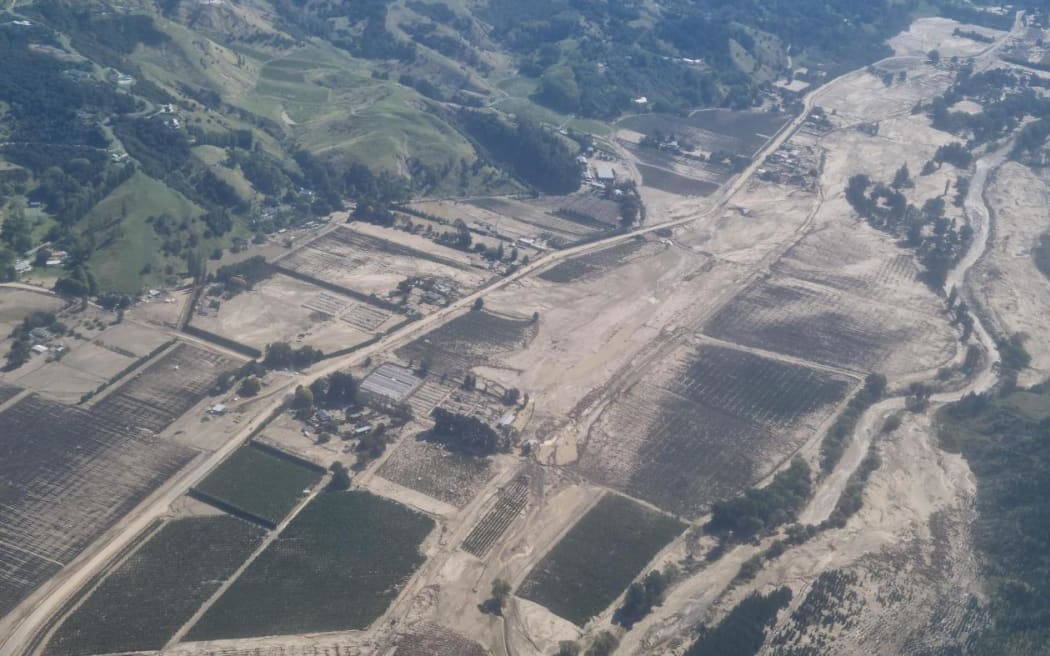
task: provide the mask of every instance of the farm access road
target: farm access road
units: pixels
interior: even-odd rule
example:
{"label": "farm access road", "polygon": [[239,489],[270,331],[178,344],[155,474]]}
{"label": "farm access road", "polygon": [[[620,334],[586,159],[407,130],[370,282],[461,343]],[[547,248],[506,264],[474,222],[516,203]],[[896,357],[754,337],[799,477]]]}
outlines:
{"label": "farm access road", "polygon": [[[623,242],[658,230],[677,227],[717,215],[753,177],[768,155],[779,149],[804,123],[818,100],[830,89],[842,81],[864,73],[864,67],[836,78],[806,96],[802,112],[788,123],[757,152],[749,166],[723,186],[707,209],[679,219],[649,225],[621,234],[546,255],[506,277],[384,337],[374,344],[346,356],[328,361],[289,378],[282,387],[273,390],[272,401],[259,407],[251,418],[217,450],[200,458],[165,484],[27,601],[24,607],[14,612],[0,627],[0,633],[7,636],[0,648],[0,656],[23,656],[34,645],[39,634],[47,630],[55,614],[118,555],[156,520],[164,516],[175,501],[201,480],[245,442],[280,409],[283,402],[282,390],[290,390],[299,385],[307,385],[320,378],[410,341],[419,335],[441,325],[472,305],[479,298],[529,276],[557,262]],[[882,61],[915,60],[915,57],[892,57]]]}
{"label": "farm access road", "polygon": [[[673,638],[685,635],[707,618],[712,606],[719,601],[730,587],[745,561],[762,552],[762,547],[741,544],[704,569],[704,575],[694,577],[672,591],[664,602],[623,637],[620,648],[626,654],[652,653]],[[989,176],[1005,162],[1014,140],[1010,141],[977,160],[970,187],[964,201],[965,214],[974,231],[972,243],[964,256],[947,275],[944,289],[947,293],[953,286],[974,311],[974,336],[986,354],[979,368],[961,388],[933,394],[930,400],[932,408],[957,401],[970,392],[980,393],[990,390],[997,381],[997,345],[983,323],[970,286],[971,270],[986,253],[990,236],[992,216],[984,197]],[[817,525],[831,515],[852,475],[860,466],[881,429],[886,418],[904,410],[905,397],[894,396],[872,406],[859,420],[835,469],[821,481],[799,516],[800,524]],[[998,52],[1005,43],[1023,29],[1023,13],[1019,12],[1011,30],[975,57],[975,69],[984,70],[994,65]],[[912,56],[888,57],[877,64],[915,60]],[[854,71],[838,78],[821,89],[858,74]],[[826,561],[831,556],[820,552],[815,558]]]}
{"label": "farm access road", "polygon": [[[265,405],[217,450],[199,459],[165,484],[27,601],[28,607],[16,610],[0,627],[0,632],[8,635],[0,647],[0,656],[28,656],[25,649],[34,647],[39,632],[47,630],[52,618],[85,585],[101,572],[148,527],[167,513],[170,506],[249,439],[284,404],[283,394],[274,394],[273,401]],[[536,260],[514,273],[382,338],[374,344],[348,355],[328,361],[292,377],[284,384],[283,389],[290,390],[349,367],[411,340],[451,319],[487,294],[525,278],[557,262],[623,242],[663,229],[678,227],[721,212],[732,198],[748,183],[767,156],[777,150],[803,125],[826,85],[808,95],[802,112],[779,131],[755,156],[751,164],[722,188],[711,207],[704,212],[672,221],[648,225],[628,232],[549,254]]]}

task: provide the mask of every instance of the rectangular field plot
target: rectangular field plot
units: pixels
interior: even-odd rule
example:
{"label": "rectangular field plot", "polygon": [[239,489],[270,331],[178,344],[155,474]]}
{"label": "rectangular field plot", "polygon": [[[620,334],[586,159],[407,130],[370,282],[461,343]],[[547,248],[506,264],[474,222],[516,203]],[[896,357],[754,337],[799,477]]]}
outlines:
{"label": "rectangular field plot", "polygon": [[850,386],[850,379],[736,350],[715,346],[681,347],[657,364],[605,411],[592,429],[579,468],[590,479],[620,489],[674,513],[690,517],[698,516],[710,503],[731,496],[766,475],[770,468],[792,454],[813,432],[845,396]]}
{"label": "rectangular field plot", "polygon": [[187,639],[200,640],[364,629],[385,611],[423,559],[419,547],[435,525],[431,519],[390,501],[362,492],[326,492],[312,501],[191,629]]}
{"label": "rectangular field plot", "polygon": [[10,611],[39,585],[57,573],[61,567],[57,563],[31,554],[0,542],[0,618]]}
{"label": "rectangular field plot", "polygon": [[401,638],[393,656],[486,656],[490,653],[480,645],[453,631],[432,623],[424,623],[414,627],[411,632]]}
{"label": "rectangular field plot", "polygon": [[[933,360],[935,366],[939,354],[953,345],[944,343],[949,336],[945,322],[939,321],[940,327],[930,325],[936,318],[911,311],[906,307],[880,302],[873,298],[840,291],[828,285],[783,276],[754,283],[713,316],[704,328],[706,333],[718,338],[855,371],[887,370],[887,361],[907,343],[910,351],[907,357],[914,362]],[[950,350],[943,359],[951,358]]]}
{"label": "rectangular field plot", "polygon": [[715,109],[697,111],[688,117],[681,117],[667,114],[651,113],[627,117],[618,123],[617,127],[649,135],[658,132],[680,135],[708,152],[721,150],[744,156],[750,157],[784,125],[790,117],[786,114],[763,112]]}
{"label": "rectangular field plot", "polygon": [[638,163],[636,166],[642,175],[644,185],[665,192],[685,196],[708,196],[718,189],[719,183],[687,176],[661,167]]}
{"label": "rectangular field plot", "polygon": [[255,285],[251,293],[240,294],[222,302],[217,311],[209,311],[206,316],[196,315],[191,319],[194,326],[260,350],[275,341],[301,342],[328,352],[353,346],[370,339],[395,313],[360,300],[281,273],[277,273]]}
{"label": "rectangular field plot", "polygon": [[[230,362],[208,351],[182,344],[173,349],[91,407],[68,406],[33,395],[23,398],[0,414],[0,499],[0,544],[62,567],[192,459],[197,452],[156,435],[203,397],[223,364]],[[0,562],[0,615],[9,611],[53,573],[53,569],[4,558]]]}
{"label": "rectangular field plot", "polygon": [[388,480],[461,508],[471,501],[493,473],[488,458],[479,458],[451,452],[440,445],[413,438],[403,440],[377,473]]}
{"label": "rectangular field plot", "polygon": [[480,286],[488,277],[487,272],[471,267],[468,256],[434,245],[433,252],[428,252],[360,232],[341,226],[281,259],[276,264],[281,269],[331,284],[360,295],[383,297],[395,289],[398,283],[409,277],[434,277],[450,281],[461,290],[470,290]]}
{"label": "rectangular field plot", "polygon": [[521,514],[528,502],[528,479],[521,475],[499,491],[496,502],[479,521],[464,540],[462,547],[464,551],[483,558],[501,537],[513,521]]}
{"label": "rectangular field plot", "polygon": [[261,518],[267,524],[276,526],[295,505],[307,490],[320,480],[322,473],[258,447],[252,443],[237,451],[206,478],[195,490],[207,500],[214,499],[220,506],[227,506],[253,517]]}
{"label": "rectangular field plot", "polygon": [[576,194],[565,199],[564,203],[559,206],[555,213],[560,217],[572,221],[581,222],[585,225],[601,230],[611,229],[620,227],[621,223],[620,209],[619,204],[614,201],[603,198],[595,194]]}
{"label": "rectangular field plot", "polygon": [[640,239],[636,239],[624,243],[563,261],[539,274],[539,278],[556,283],[570,283],[591,276],[596,276],[609,269],[625,263],[645,246],[646,242]]}
{"label": "rectangular field plot", "polygon": [[[515,221],[532,226],[541,232],[549,232],[563,239],[570,240],[598,232],[595,226],[558,217],[551,213],[558,207],[545,208],[535,203],[530,203],[509,198],[480,198],[465,203],[479,208],[499,217],[508,217]],[[559,199],[558,206],[565,204]]]}
{"label": "rectangular field plot", "polygon": [[19,394],[22,390],[21,388],[11,385],[0,384],[0,405],[10,400]]}
{"label": "rectangular field plot", "polygon": [[[191,459],[194,452],[177,445],[129,430],[125,417],[50,402],[34,395],[23,399],[0,414],[0,477],[5,499],[0,506],[0,546],[6,545],[62,566]],[[29,561],[21,565],[13,558],[0,558],[0,614],[8,612],[54,571]]]}
{"label": "rectangular field plot", "polygon": [[523,347],[531,340],[535,332],[535,324],[529,319],[518,319],[502,316],[485,311],[471,311],[461,315],[396,351],[399,358],[416,362],[429,360],[432,370],[450,375],[463,373],[475,366],[481,365],[497,354]]}
{"label": "rectangular field plot", "polygon": [[522,597],[543,605],[556,614],[580,626],[609,606],[656,555],[665,546],[685,529],[685,524],[618,495],[608,494],[599,501],[532,570],[517,592]]}
{"label": "rectangular field plot", "polygon": [[261,527],[225,515],[177,519],[162,528],[105,579],[75,611],[65,619],[47,646],[47,656],[81,656],[162,648],[175,633],[240,565],[260,542],[265,532]]}
{"label": "rectangular field plot", "polygon": [[884,302],[927,308],[935,302],[931,291],[919,282],[919,267],[914,256],[884,236],[867,227],[833,224],[827,228],[812,232],[786,252],[773,268],[777,273]]}
{"label": "rectangular field plot", "polygon": [[146,429],[155,432],[160,432],[204,398],[219,374],[234,367],[234,362],[219,354],[181,342],[115,391],[94,404],[91,412],[105,415],[118,413],[129,420],[129,430]]}

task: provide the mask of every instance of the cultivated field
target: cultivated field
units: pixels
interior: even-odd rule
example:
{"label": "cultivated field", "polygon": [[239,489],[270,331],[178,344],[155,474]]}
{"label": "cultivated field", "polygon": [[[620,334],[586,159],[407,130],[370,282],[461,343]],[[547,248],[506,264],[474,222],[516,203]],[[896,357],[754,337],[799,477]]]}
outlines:
{"label": "cultivated field", "polygon": [[548,233],[567,241],[571,241],[580,237],[595,233],[597,226],[568,219],[554,214],[566,203],[561,199],[552,199],[542,202],[526,201],[507,198],[484,198],[470,201],[469,204],[495,214],[532,227],[531,233]]}
{"label": "cultivated field", "polygon": [[650,367],[601,417],[592,429],[579,465],[582,472],[593,480],[633,494],[671,512],[692,517],[699,515],[710,503],[731,496],[764,476],[812,435],[819,424],[845,396],[849,387],[849,379],[733,349],[703,345],[679,347]]}
{"label": "cultivated field", "polygon": [[672,194],[683,196],[707,196],[715,192],[725,180],[717,180],[713,174],[708,177],[700,179],[681,174],[663,167],[637,162],[636,166],[642,176],[642,181],[645,186]]}
{"label": "cultivated field", "polygon": [[446,281],[455,289],[470,290],[480,286],[489,276],[483,271],[472,267],[469,258],[466,254],[416,238],[427,246],[426,250],[391,240],[412,238],[397,231],[387,231],[385,239],[343,225],[275,262],[279,268],[335,285],[346,290],[351,294],[384,298],[404,279],[410,277],[429,277]]}
{"label": "cultivated field", "polygon": [[[517,200],[500,198],[486,198],[469,201],[423,201],[410,205],[414,210],[443,219],[451,224],[458,219],[463,220],[471,229],[490,233],[494,232],[508,239],[536,238],[546,234],[566,242],[575,241],[584,236],[594,234],[597,228],[580,222],[558,217],[548,212],[545,207]],[[419,218],[412,216],[411,221],[418,222]]]}
{"label": "cultivated field", "polygon": [[610,494],[602,498],[536,566],[519,588],[518,595],[547,607],[556,614],[581,626],[608,607],[627,587],[661,549],[684,529],[683,524],[667,516],[657,513],[621,496]]}
{"label": "cultivated field", "polygon": [[685,118],[667,114],[652,113],[627,117],[617,124],[620,128],[647,134],[659,131],[665,135],[674,134],[686,138],[708,152],[719,150],[749,157],[760,148],[790,117],[784,114],[750,111],[713,109],[697,111]]}
{"label": "cultivated field", "polygon": [[432,623],[427,623],[413,628],[413,631],[402,638],[392,656],[486,656],[489,652],[476,642],[472,641],[453,631]]}
{"label": "cultivated field", "polygon": [[194,457],[196,452],[155,435],[202,398],[225,359],[213,353],[183,344],[176,347],[133,379],[88,408],[58,404],[34,395],[24,398],[0,414],[0,451],[7,455],[0,463],[0,480],[4,481],[6,502],[0,506],[0,615],[3,615]]}
{"label": "cultivated field", "polygon": [[250,293],[243,293],[222,302],[218,310],[207,309],[206,314],[193,316],[192,322],[194,326],[261,350],[269,343],[280,341],[308,344],[327,353],[365,342],[402,318],[391,310],[281,274],[277,274],[254,286]]}
{"label": "cultivated field", "polygon": [[178,519],[168,523],[106,578],[62,624],[49,643],[46,652],[49,656],[81,656],[161,648],[244,560],[262,539],[265,530],[250,523],[224,515]]}
{"label": "cultivated field", "polygon": [[362,492],[327,492],[313,500],[190,630],[188,639],[195,640],[363,629],[382,614],[423,559],[418,548],[434,526],[433,521],[391,501]]}
{"label": "cultivated field", "polygon": [[485,363],[491,358],[500,353],[524,347],[535,333],[535,324],[529,319],[511,318],[485,311],[470,311],[455,318],[396,351],[397,356],[404,360],[418,363],[428,360],[432,371],[458,376],[474,367]]}
{"label": "cultivated field", "polygon": [[236,451],[194,489],[207,500],[212,499],[254,517],[262,518],[266,523],[275,525],[281,521],[309,488],[316,484],[322,476],[321,472],[310,469],[289,459],[281,457],[252,443]]}
{"label": "cultivated field", "polygon": [[626,242],[563,261],[539,274],[540,279],[558,283],[567,283],[576,281],[592,275],[596,276],[609,269],[624,264],[634,255],[643,249],[646,243],[643,239],[635,239]]}
{"label": "cultivated field", "polygon": [[[757,281],[712,317],[703,330],[712,336],[854,371],[909,372],[924,368],[935,368],[954,355],[956,339],[940,312],[940,301],[916,279],[918,269],[911,255],[897,249],[888,239],[868,241],[872,244],[882,243],[882,248],[873,249],[848,234],[852,230],[842,229],[810,235],[788,253],[775,269],[779,275]],[[869,231],[858,225],[852,232]]]}
{"label": "cultivated field", "polygon": [[529,480],[524,476],[519,476],[499,491],[496,502],[477,523],[462,543],[462,549],[482,559],[501,537],[513,521],[518,518],[528,503],[529,495]]}
{"label": "cultivated field", "polygon": [[416,437],[402,440],[391,455],[377,472],[379,476],[457,507],[462,508],[472,500],[494,473],[489,460],[452,452],[441,446]]}

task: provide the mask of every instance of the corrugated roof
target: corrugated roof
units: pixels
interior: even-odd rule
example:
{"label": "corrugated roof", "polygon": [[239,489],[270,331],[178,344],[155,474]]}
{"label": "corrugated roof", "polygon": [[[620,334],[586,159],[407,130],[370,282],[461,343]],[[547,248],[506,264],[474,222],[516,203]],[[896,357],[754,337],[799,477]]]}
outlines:
{"label": "corrugated roof", "polygon": [[375,394],[396,401],[402,401],[408,396],[423,382],[408,369],[392,363],[383,363],[372,372],[361,382],[361,389],[371,394]]}

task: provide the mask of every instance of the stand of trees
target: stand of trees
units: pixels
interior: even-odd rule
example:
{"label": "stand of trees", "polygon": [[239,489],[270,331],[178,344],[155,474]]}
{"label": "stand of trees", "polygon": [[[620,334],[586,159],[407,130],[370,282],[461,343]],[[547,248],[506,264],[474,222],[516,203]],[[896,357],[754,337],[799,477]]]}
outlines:
{"label": "stand of trees", "polygon": [[[982,556],[981,566],[990,599],[991,624],[966,651],[975,654],[1040,654],[1050,642],[1050,545],[1050,497],[1045,493],[1050,487],[1050,421],[1022,410],[1033,407],[1034,394],[1042,404],[1050,398],[1050,388],[1044,383],[1025,392],[1012,393],[1001,399],[988,394],[971,394],[939,413],[941,447],[963,454],[976,480],[976,519],[971,533]],[[1015,404],[1014,394],[1027,397]]]}
{"label": "stand of trees", "polygon": [[292,348],[287,342],[276,342],[267,345],[262,365],[268,369],[302,369],[308,367],[323,358],[323,352],[310,346],[304,346],[297,349]]}
{"label": "stand of trees", "polygon": [[820,463],[821,471],[825,474],[830,473],[839,462],[847,439],[853,432],[863,413],[880,400],[884,394],[887,383],[885,376],[878,374],[869,374],[865,380],[865,384],[850,400],[846,408],[836,419],[822,441],[820,451]]}
{"label": "stand of trees", "polygon": [[272,276],[274,272],[272,265],[261,254],[242,261],[219,267],[214,276],[215,281],[225,284],[230,291],[240,291],[244,289],[250,289],[256,284]]}
{"label": "stand of trees", "polygon": [[653,608],[660,605],[663,601],[666,590],[673,581],[675,573],[670,567],[664,572],[654,570],[650,572],[639,582],[632,583],[625,595],[624,602],[614,613],[613,622],[620,625],[629,630],[639,621],[649,614]]}
{"label": "stand of trees", "polygon": [[775,623],[778,612],[789,604],[792,598],[791,590],[785,586],[765,595],[753,592],[736,606],[715,628],[701,627],[699,636],[692,646],[685,652],[686,656],[752,656],[760,650],[765,639],[766,629]]}
{"label": "stand of trees", "polygon": [[427,434],[428,438],[444,445],[451,450],[475,456],[486,456],[501,452],[506,452],[509,448],[509,440],[491,427],[475,417],[458,414],[438,407],[432,413],[436,426]]}
{"label": "stand of trees", "polygon": [[763,488],[750,489],[740,496],[712,504],[712,518],[704,528],[711,533],[718,535],[726,541],[739,542],[748,541],[766,532],[795,519],[808,498],[811,490],[811,475],[809,467],[804,460],[795,459],[788,469],[777,474],[769,485]]}
{"label": "stand of trees", "polygon": [[[906,245],[914,249],[924,270],[923,275],[928,285],[935,290],[942,290],[949,271],[964,253],[974,236],[970,225],[957,226],[944,216],[945,203],[943,198],[929,199],[920,209],[910,204],[900,191],[880,183],[873,183],[868,176],[859,173],[849,179],[845,192],[846,199],[858,214],[874,228],[897,237],[903,237]],[[938,149],[938,157],[957,165],[968,164],[970,156],[960,144],[952,144]]]}
{"label": "stand of trees", "polygon": [[575,154],[560,136],[524,118],[508,120],[491,111],[461,110],[458,114],[458,120],[469,135],[474,138],[493,160],[505,165],[518,177],[540,191],[551,194],[567,194],[579,189],[581,178],[581,168],[575,159]]}

